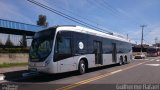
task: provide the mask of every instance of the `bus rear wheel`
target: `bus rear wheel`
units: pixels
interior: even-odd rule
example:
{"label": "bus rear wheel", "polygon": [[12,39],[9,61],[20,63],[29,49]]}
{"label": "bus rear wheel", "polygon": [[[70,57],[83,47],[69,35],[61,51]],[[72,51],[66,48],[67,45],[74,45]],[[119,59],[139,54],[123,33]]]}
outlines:
{"label": "bus rear wheel", "polygon": [[127,64],[128,64],[127,56],[125,56],[125,60],[124,63]]}
{"label": "bus rear wheel", "polygon": [[120,57],[119,64],[120,66],[123,65],[124,61],[123,63],[123,57]]}
{"label": "bus rear wheel", "polygon": [[84,60],[80,60],[78,70],[79,74],[81,74],[81,75],[85,73],[86,71],[86,65]]}

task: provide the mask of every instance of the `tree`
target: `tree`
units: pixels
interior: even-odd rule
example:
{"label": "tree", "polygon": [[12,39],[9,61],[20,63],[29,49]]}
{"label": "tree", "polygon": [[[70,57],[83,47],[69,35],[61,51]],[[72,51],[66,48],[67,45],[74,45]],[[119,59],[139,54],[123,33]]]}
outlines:
{"label": "tree", "polygon": [[20,46],[23,46],[25,49],[27,46],[26,35],[23,35],[22,39],[20,41]]}
{"label": "tree", "polygon": [[3,45],[4,45],[0,39],[0,46]]}
{"label": "tree", "polygon": [[9,34],[6,42],[5,45],[8,46],[14,46],[13,42],[10,40],[10,36]]}
{"label": "tree", "polygon": [[46,22],[47,18],[45,15],[39,15],[39,20],[37,21],[37,25],[42,26],[48,27],[46,26],[48,26],[48,22]]}

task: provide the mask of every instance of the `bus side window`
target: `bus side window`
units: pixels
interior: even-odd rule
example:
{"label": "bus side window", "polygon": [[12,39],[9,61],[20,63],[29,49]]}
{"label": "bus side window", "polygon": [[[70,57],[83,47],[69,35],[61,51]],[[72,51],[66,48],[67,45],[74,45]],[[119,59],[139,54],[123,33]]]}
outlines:
{"label": "bus side window", "polygon": [[58,54],[63,54],[61,55],[66,54],[64,55],[69,54],[71,54],[71,49],[70,45],[71,47],[70,42],[71,44],[70,39],[64,38],[62,38],[58,43]]}
{"label": "bus side window", "polygon": [[71,42],[70,38],[60,37],[62,38],[57,38],[56,43],[56,47],[55,51],[56,49],[55,53],[56,57],[55,55],[56,59],[56,60],[60,60],[65,59],[71,57],[72,53],[71,55]]}

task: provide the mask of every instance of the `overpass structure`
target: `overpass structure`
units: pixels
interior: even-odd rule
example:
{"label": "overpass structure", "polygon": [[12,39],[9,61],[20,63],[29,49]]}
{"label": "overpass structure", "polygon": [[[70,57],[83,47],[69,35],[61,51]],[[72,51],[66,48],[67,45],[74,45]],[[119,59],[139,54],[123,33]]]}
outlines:
{"label": "overpass structure", "polygon": [[[17,35],[22,37],[23,39],[24,37],[26,42],[26,37],[30,37],[34,35],[35,33],[36,32],[43,29],[45,27],[37,26],[39,25],[34,25],[18,22],[8,20],[0,19],[0,37],[1,41],[5,41],[6,43],[6,40],[1,40],[4,39],[3,34],[8,35],[13,35],[17,36]],[[17,41],[15,42],[20,42],[18,41]]]}
{"label": "overpass structure", "polygon": [[27,36],[33,36],[36,31],[43,29],[44,28],[36,25],[34,25],[23,23],[13,21],[0,19],[0,33],[11,34],[20,35],[24,35],[25,34]]}

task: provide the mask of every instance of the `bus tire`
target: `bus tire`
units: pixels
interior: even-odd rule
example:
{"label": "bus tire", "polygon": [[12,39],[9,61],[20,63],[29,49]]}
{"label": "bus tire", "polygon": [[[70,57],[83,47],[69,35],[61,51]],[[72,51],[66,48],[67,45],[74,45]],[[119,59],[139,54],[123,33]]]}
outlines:
{"label": "bus tire", "polygon": [[119,62],[119,66],[123,65],[123,57],[121,55]]}
{"label": "bus tire", "polygon": [[80,60],[78,68],[78,71],[80,75],[84,74],[86,71],[86,65],[84,60]]}
{"label": "bus tire", "polygon": [[125,60],[124,63],[127,64],[128,64],[127,56],[125,56]]}

